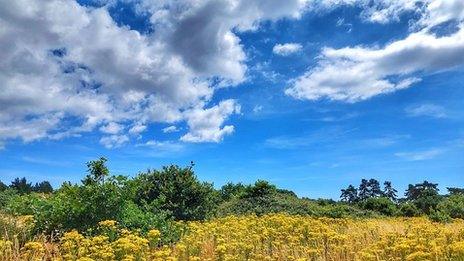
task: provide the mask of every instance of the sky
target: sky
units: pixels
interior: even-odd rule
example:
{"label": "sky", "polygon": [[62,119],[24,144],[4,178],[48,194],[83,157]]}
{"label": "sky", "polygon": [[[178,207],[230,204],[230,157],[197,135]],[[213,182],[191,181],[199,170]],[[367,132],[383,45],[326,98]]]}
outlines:
{"label": "sky", "polygon": [[219,187],[228,182],[251,183],[262,178],[307,198],[338,198],[342,188],[366,178],[391,181],[401,193],[410,184],[427,180],[438,183],[443,193],[448,186],[464,187],[464,1],[459,0],[109,0],[0,0],[0,180],[7,183],[16,177],[25,177],[34,182],[48,179],[56,188],[64,181],[79,182],[86,173],[85,162],[105,156],[112,174],[133,176],[140,172],[170,164],[185,166],[194,160],[196,176]]}

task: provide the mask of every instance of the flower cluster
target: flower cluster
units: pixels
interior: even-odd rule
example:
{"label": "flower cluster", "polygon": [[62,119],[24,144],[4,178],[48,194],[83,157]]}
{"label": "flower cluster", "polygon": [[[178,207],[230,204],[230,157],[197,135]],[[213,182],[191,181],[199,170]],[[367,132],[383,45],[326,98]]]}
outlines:
{"label": "flower cluster", "polygon": [[[316,260],[464,260],[464,220],[459,220],[446,224],[432,222],[425,218],[340,219],[322,218],[282,214],[272,214],[259,217],[253,215],[237,217],[233,216],[202,222],[189,222],[185,233],[177,243],[171,246],[161,245],[160,240],[163,235],[159,231],[154,229],[143,235],[137,232],[119,228],[115,221],[104,221],[99,223],[98,233],[92,236],[86,236],[76,231],[66,232],[55,246],[57,250],[55,256],[49,256],[45,241],[34,241],[24,244],[19,250],[15,250],[11,241],[0,239],[0,260],[20,259],[25,260],[146,260],[212,260]],[[14,255],[19,251],[19,256]]]}

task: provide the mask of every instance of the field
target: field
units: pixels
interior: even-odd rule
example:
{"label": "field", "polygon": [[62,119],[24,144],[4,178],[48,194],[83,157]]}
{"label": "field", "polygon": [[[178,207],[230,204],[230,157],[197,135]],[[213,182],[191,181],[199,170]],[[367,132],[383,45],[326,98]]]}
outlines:
{"label": "field", "polygon": [[[379,218],[365,219],[343,218],[339,219],[323,218],[313,218],[304,216],[281,214],[271,214],[259,217],[252,215],[237,217],[231,216],[203,222],[181,222],[177,225],[183,228],[182,237],[177,243],[163,246],[160,242],[160,231],[153,229],[143,236],[137,232],[119,228],[115,221],[102,221],[91,236],[85,236],[75,231],[66,233],[54,242],[50,242],[40,237],[19,246],[18,239],[22,232],[27,231],[28,222],[32,222],[29,216],[10,224],[10,230],[16,226],[17,235],[9,235],[9,240],[0,240],[0,260],[7,260],[464,260],[464,223],[461,219],[446,224],[433,222],[425,218]],[[4,217],[3,224],[7,223]]]}

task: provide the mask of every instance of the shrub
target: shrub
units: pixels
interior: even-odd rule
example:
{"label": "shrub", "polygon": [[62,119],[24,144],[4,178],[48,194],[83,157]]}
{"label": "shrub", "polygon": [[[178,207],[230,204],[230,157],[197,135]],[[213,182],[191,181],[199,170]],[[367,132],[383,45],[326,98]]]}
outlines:
{"label": "shrub", "polygon": [[413,217],[420,216],[421,212],[420,211],[414,204],[407,202],[402,204],[401,204],[399,208],[399,212],[402,216],[409,217]]}
{"label": "shrub", "polygon": [[464,194],[455,194],[448,197],[439,203],[437,207],[437,210],[447,214],[452,218],[459,218],[464,219]]}
{"label": "shrub", "polygon": [[191,167],[182,168],[174,165],[164,168],[160,171],[155,170],[140,174],[135,180],[135,200],[139,206],[150,206],[154,213],[160,212],[166,212],[173,216],[175,220],[202,220],[211,215],[218,201],[219,196],[213,187],[211,183],[200,182],[195,175]]}
{"label": "shrub", "polygon": [[373,198],[368,198],[361,202],[360,205],[363,209],[368,210],[375,211],[379,213],[384,215],[391,216],[395,215],[397,211],[396,205],[388,198],[384,197],[377,197],[379,198],[371,197]]}

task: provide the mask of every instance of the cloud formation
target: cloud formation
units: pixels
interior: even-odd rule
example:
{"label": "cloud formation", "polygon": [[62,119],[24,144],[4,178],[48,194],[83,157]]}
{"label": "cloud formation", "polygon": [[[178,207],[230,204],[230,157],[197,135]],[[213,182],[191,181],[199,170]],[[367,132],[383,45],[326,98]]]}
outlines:
{"label": "cloud formation", "polygon": [[[293,80],[291,86],[285,90],[286,94],[298,99],[309,100],[325,99],[349,102],[356,102],[380,95],[407,88],[421,80],[417,74],[429,74],[454,69],[464,64],[464,25],[463,2],[458,0],[443,1],[439,0],[431,0],[429,1],[386,1],[374,6],[375,10],[368,16],[370,21],[388,22],[384,19],[372,17],[380,17],[382,13],[399,13],[409,11],[414,7],[422,11],[420,19],[413,24],[412,28],[420,27],[420,30],[413,32],[404,39],[392,42],[382,47],[370,47],[360,46],[337,49],[327,47],[323,48],[316,66]],[[434,33],[434,27],[450,20],[457,21],[457,27],[455,32],[449,35],[439,36]],[[420,2],[426,7],[420,8],[416,6]],[[384,15],[392,20],[396,16]]]}
{"label": "cloud formation", "polygon": [[[227,101],[211,106],[211,99],[217,87],[231,86],[244,82],[247,68],[245,64],[246,56],[235,31],[255,30],[263,20],[276,20],[286,17],[298,18],[305,5],[304,1],[292,0],[284,3],[276,0],[236,1],[223,0],[215,1],[143,1],[137,2],[139,12],[149,13],[153,33],[143,34],[115,22],[105,6],[98,8],[81,6],[75,0],[24,0],[12,1],[0,0],[0,45],[2,49],[0,56],[0,105],[0,145],[13,138],[28,142],[46,138],[59,139],[98,129],[106,135],[99,141],[106,147],[118,147],[129,141],[128,134],[138,136],[146,130],[148,124],[159,122],[168,123],[187,121],[190,128],[183,138],[184,141],[200,142],[217,142],[234,129],[232,125],[222,126],[229,115],[237,112],[238,105]],[[200,123],[207,121],[197,118],[211,114],[218,118],[208,124]]]}
{"label": "cloud formation", "polygon": [[276,44],[273,48],[273,53],[282,56],[288,56],[294,53],[301,51],[302,47],[302,45],[297,43],[287,43],[285,44]]}

